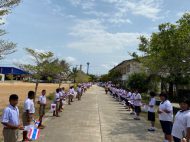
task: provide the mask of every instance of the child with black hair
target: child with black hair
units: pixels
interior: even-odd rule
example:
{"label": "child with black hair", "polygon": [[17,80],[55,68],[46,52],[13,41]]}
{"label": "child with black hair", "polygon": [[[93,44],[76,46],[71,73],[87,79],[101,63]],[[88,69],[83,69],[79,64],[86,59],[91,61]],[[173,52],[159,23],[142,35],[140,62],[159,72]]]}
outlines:
{"label": "child with black hair", "polygon": [[179,103],[180,107],[181,110],[176,113],[178,114],[176,114],[172,130],[172,134],[174,141],[175,142],[189,142],[190,140],[190,99],[186,98],[182,98]]}
{"label": "child with black hair", "polygon": [[155,100],[156,93],[154,92],[150,92],[150,98],[151,96],[149,103],[148,107],[149,105],[148,110],[148,121],[152,122],[151,123],[151,127],[147,130],[150,131],[155,131],[155,126],[154,128],[155,124],[155,112],[156,98]]}
{"label": "child with black hair", "polygon": [[18,136],[18,129],[23,130],[23,126],[20,123],[19,114],[19,110],[17,106],[18,102],[18,96],[15,94],[11,94],[9,98],[9,102],[10,104],[4,109],[1,122],[2,123],[4,127],[3,130],[4,142],[17,142]]}

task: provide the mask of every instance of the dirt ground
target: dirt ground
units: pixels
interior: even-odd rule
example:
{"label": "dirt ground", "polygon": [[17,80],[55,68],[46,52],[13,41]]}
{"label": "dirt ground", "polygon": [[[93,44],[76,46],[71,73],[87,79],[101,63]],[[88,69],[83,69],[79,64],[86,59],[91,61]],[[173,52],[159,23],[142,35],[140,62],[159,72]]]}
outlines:
{"label": "dirt ground", "polygon": [[[10,94],[17,94],[19,97],[19,105],[22,105],[25,99],[27,98],[27,94],[30,90],[34,91],[35,87],[35,83],[16,82],[6,82],[4,83],[0,83],[0,110],[1,110],[9,103],[8,101]],[[53,92],[55,92],[55,89],[58,88],[58,84],[41,83],[40,82],[38,89],[38,93],[36,94],[40,95],[41,90],[45,89],[47,91],[47,95]],[[66,87],[67,89],[69,86],[69,84],[63,84],[62,86]]]}

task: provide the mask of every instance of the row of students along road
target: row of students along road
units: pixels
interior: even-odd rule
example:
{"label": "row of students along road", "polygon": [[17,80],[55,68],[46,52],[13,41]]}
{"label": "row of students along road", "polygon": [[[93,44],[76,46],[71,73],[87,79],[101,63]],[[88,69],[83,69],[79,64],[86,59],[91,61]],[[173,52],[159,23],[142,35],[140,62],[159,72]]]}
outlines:
{"label": "row of students along road", "polygon": [[[25,101],[23,105],[22,121],[22,125],[21,122],[19,115],[20,115],[17,105],[19,101],[19,98],[17,94],[14,94],[10,95],[9,100],[10,104],[4,109],[1,122],[3,125],[3,132],[4,142],[17,142],[18,138],[19,130],[23,131],[23,140],[21,140],[26,142],[30,141],[39,139],[39,134],[40,130],[38,129],[42,129],[46,127],[41,123],[45,114],[46,102],[46,90],[42,90],[41,94],[38,99],[37,103],[39,106],[39,121],[34,118],[35,111],[35,107],[36,103],[34,101],[35,94],[33,90],[28,92],[28,97]],[[54,99],[51,105],[51,109],[53,113],[53,116],[58,117],[60,117],[59,114],[62,110],[65,103],[66,101],[69,106],[73,102],[74,98],[76,98],[80,101],[82,96],[92,85],[92,83],[82,83],[84,84],[79,84],[76,90],[75,90],[73,86],[71,86],[67,93],[64,88],[65,87],[56,89],[54,97]]]}
{"label": "row of students along road", "polygon": [[130,115],[134,115],[134,120],[140,120],[141,107],[144,111],[148,111],[148,115],[147,117],[150,122],[151,126],[148,130],[148,131],[153,132],[156,130],[155,127],[155,113],[158,113],[158,118],[164,134],[164,141],[162,142],[190,142],[190,98],[184,97],[182,97],[179,101],[180,111],[178,111],[174,118],[173,115],[173,108],[172,104],[168,99],[168,94],[163,92],[159,94],[160,102],[158,109],[156,107],[156,100],[155,98],[156,94],[155,92],[151,92],[149,93],[150,97],[150,100],[148,104],[142,104],[142,97],[138,90],[139,89],[133,90],[126,90],[119,88],[115,86],[110,83],[105,83],[100,86],[104,86],[106,94],[110,94],[111,95],[117,100],[123,104],[127,109],[127,111],[131,111]]}

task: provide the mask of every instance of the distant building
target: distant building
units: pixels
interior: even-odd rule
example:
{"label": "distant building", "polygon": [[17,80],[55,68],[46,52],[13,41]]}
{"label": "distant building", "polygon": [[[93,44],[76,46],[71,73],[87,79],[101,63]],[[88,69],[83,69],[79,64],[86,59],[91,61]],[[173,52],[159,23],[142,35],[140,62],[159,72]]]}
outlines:
{"label": "distant building", "polygon": [[6,78],[6,76],[11,75],[17,80],[18,78],[18,80],[22,80],[26,75],[29,75],[29,73],[23,70],[13,67],[0,67],[0,73],[1,77],[0,81],[4,81]]}
{"label": "distant building", "polygon": [[134,59],[129,59],[131,60],[126,60],[122,62],[116,66],[112,69],[109,71],[116,71],[120,72],[122,76],[121,76],[120,80],[123,82],[124,82],[128,79],[129,75],[134,74],[132,73],[137,73],[141,72],[145,70],[142,65],[142,64],[138,62]]}

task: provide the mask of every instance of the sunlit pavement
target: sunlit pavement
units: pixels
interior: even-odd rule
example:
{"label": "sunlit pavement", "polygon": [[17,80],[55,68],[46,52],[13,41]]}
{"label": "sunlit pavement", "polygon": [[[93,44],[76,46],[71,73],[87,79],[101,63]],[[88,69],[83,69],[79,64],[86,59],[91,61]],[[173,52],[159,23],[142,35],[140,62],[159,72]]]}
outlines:
{"label": "sunlit pavement", "polygon": [[65,109],[61,114],[61,117],[57,118],[52,118],[48,121],[46,129],[42,130],[39,142],[162,142],[162,134],[160,130],[155,132],[148,132],[147,129],[149,125],[145,119],[138,121],[133,120],[133,116],[130,115],[123,106],[113,99],[110,95],[106,95],[103,89],[94,85],[82,98],[81,102],[76,100],[69,106],[67,105]]}

